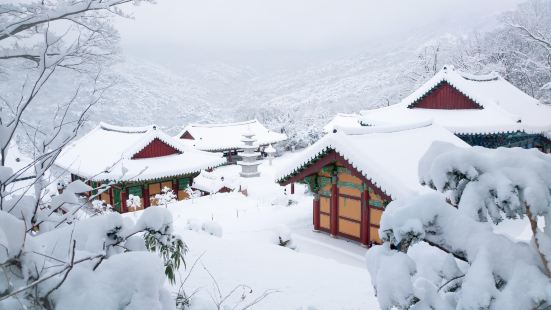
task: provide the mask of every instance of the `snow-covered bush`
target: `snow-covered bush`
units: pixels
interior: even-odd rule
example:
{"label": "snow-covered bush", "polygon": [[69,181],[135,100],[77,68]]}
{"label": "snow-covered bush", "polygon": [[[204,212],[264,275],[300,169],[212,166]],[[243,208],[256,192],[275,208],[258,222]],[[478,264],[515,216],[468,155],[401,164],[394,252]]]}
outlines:
{"label": "snow-covered bush", "polygon": [[185,190],[186,193],[188,197],[188,199],[191,199],[193,203],[193,199],[201,197],[202,194],[201,191],[197,190],[193,190],[191,186],[189,185],[188,185]]}
{"label": "snow-covered bush", "polygon": [[[163,284],[164,275],[161,268],[164,263],[165,273],[169,280],[174,281],[174,271],[183,261],[183,256],[186,250],[184,242],[172,234],[172,219],[169,212],[161,208],[152,208],[145,210],[136,225],[124,220],[119,213],[101,215],[69,224],[62,217],[52,216],[46,220],[57,221],[57,227],[45,226],[51,229],[31,231],[23,218],[18,218],[2,208],[0,212],[0,246],[6,250],[0,252],[0,264],[6,272],[0,279],[0,307],[9,309],[16,305],[26,304],[44,308],[73,309],[78,305],[86,305],[87,309],[110,308],[119,308],[130,303],[142,303],[150,305],[157,309],[170,309],[173,305]],[[149,250],[161,252],[161,261],[156,255],[141,251],[137,252],[124,252],[136,247],[136,241],[133,237],[144,233]],[[137,282],[129,283],[127,287],[122,287],[121,278],[127,278],[121,274],[132,274],[135,279],[144,279]],[[76,289],[82,289],[83,282],[91,287],[89,294],[73,294]],[[24,205],[33,201],[33,197],[24,197],[20,200]],[[145,287],[140,286],[142,281],[150,283]],[[93,296],[102,296],[96,300]]]}
{"label": "snow-covered bush", "polygon": [[[421,182],[441,192],[425,194],[406,200],[390,202],[383,214],[379,231],[384,244],[368,250],[368,266],[382,309],[389,309],[393,306],[405,309],[543,309],[551,307],[551,276],[549,272],[551,257],[551,227],[538,227],[538,218],[543,218],[546,223],[551,223],[551,157],[536,150],[510,149],[459,148],[448,144],[435,143],[420,162],[419,171]],[[528,218],[534,236],[531,243],[517,242],[493,232],[492,225],[501,223],[503,218],[516,219]],[[392,245],[400,250],[391,250]]]}
{"label": "snow-covered bush", "polygon": [[164,187],[161,191],[161,193],[155,195],[155,199],[158,205],[165,206],[165,207],[171,203],[175,202],[177,197],[173,190],[172,189],[168,187]]}
{"label": "snow-covered bush", "polygon": [[186,229],[198,232],[202,230],[202,221],[198,219],[194,218],[191,218],[187,220],[187,222]]}
{"label": "snow-covered bush", "polygon": [[223,233],[223,229],[222,229],[221,225],[216,222],[211,220],[203,221],[199,219],[193,218],[191,218],[187,220],[187,222],[186,229],[191,230],[196,232],[200,232],[203,231],[211,235],[219,237],[222,237]]}
{"label": "snow-covered bush", "polygon": [[274,233],[272,238],[272,242],[277,245],[295,250],[297,247],[292,237],[292,233],[288,227],[279,227]]}
{"label": "snow-covered bush", "polygon": [[202,225],[202,230],[209,234],[213,236],[222,237],[223,231],[221,225],[214,221],[205,221]]}
{"label": "snow-covered bush", "polygon": [[135,195],[129,194],[129,197],[126,202],[127,203],[127,207],[129,211],[135,211],[141,209],[141,199],[140,197]]}
{"label": "snow-covered bush", "polygon": [[289,207],[294,206],[298,204],[298,201],[294,199],[293,199],[286,195],[283,195],[277,198],[272,201],[271,205],[276,206],[280,206]]}
{"label": "snow-covered bush", "polygon": [[[150,251],[159,253],[163,259],[165,268],[165,273],[171,283],[175,282],[175,273],[183,262],[185,264],[183,256],[187,250],[187,247],[181,239],[172,234],[172,217],[169,212],[159,207],[153,207],[145,210],[144,215],[148,214],[147,218],[142,215],[136,226],[145,232],[144,238],[146,248]],[[168,225],[163,223],[171,223]]]}
{"label": "snow-covered bush", "polygon": [[94,199],[91,203],[93,211],[97,214],[101,214],[111,212],[113,209],[111,205],[102,200]]}

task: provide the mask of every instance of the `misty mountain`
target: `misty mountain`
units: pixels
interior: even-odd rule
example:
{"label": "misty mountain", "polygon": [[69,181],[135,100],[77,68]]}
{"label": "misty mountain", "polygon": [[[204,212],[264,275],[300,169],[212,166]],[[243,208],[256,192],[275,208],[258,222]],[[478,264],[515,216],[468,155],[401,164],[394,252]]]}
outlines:
{"label": "misty mountain", "polygon": [[217,63],[205,65],[190,65],[181,73],[177,74],[166,68],[136,59],[129,59],[115,66],[112,73],[117,79],[116,85],[106,92],[103,103],[95,108],[91,115],[91,121],[105,121],[123,125],[138,125],[154,123],[175,134],[181,127],[191,122],[214,122],[237,121],[255,117],[273,129],[286,131],[296,144],[306,145],[318,137],[324,124],[339,112],[349,113],[395,103],[410,92],[423,80],[411,77],[411,72],[419,63],[418,56],[426,45],[431,45],[435,39],[443,45],[453,45],[456,37],[449,35],[421,42],[416,41],[397,44],[336,61],[310,66],[302,70],[281,70],[274,72],[258,70],[254,68]]}
{"label": "misty mountain", "polygon": [[[401,42],[374,47],[367,52],[329,62],[313,64],[301,69],[277,70],[262,70],[247,66],[230,65],[226,63],[190,64],[177,73],[168,68],[136,58],[128,58],[110,68],[108,75],[113,84],[104,94],[102,100],[89,112],[89,122],[85,132],[100,121],[121,125],[138,126],[154,123],[174,135],[187,123],[239,121],[256,117],[272,129],[285,131],[291,138],[290,144],[304,146],[316,140],[321,133],[321,128],[338,112],[350,113],[395,103],[410,92],[424,80],[419,56],[427,46],[432,46],[436,40],[441,47],[441,62],[445,63],[445,46],[454,46],[457,37],[448,35],[427,39],[426,35]],[[66,74],[73,73],[60,71],[40,98],[41,104],[34,107],[27,117],[29,123],[47,124],[48,116],[56,105],[68,102],[74,90],[87,81],[67,78]],[[13,85],[14,81],[25,81],[24,75],[3,84],[4,96],[15,102],[20,85]],[[75,107],[75,116],[80,111]]]}

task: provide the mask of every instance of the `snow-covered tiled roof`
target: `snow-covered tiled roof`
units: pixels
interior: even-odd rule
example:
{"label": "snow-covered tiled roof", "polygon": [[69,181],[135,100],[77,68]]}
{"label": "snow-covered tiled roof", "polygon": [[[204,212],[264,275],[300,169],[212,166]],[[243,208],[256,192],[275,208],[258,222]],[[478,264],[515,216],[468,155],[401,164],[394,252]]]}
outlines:
{"label": "snow-covered tiled roof", "polygon": [[269,144],[264,150],[265,153],[269,154],[273,154],[277,153],[277,150],[271,145],[273,144]]}
{"label": "snow-covered tiled roof", "polygon": [[196,177],[193,180],[192,188],[200,190],[205,192],[212,193],[216,193],[225,187],[230,188],[228,189],[233,189],[235,184],[235,180],[226,177],[216,172],[201,171],[201,173]]}
{"label": "snow-covered tiled roof", "polygon": [[299,172],[308,165],[318,156],[333,149],[342,156],[364,176],[377,186],[393,199],[403,198],[420,191],[428,190],[419,184],[418,162],[434,141],[448,142],[461,147],[468,147],[467,144],[444,128],[433,124],[429,122],[413,123],[397,126],[379,126],[356,128],[337,127],[336,133],[329,133],[317,142],[295,156],[285,167],[280,170],[276,176],[276,181],[282,181]]}
{"label": "snow-covered tiled roof", "polygon": [[[8,147],[6,159],[4,165],[12,169],[13,174],[10,178],[11,181],[26,179],[35,177],[34,165],[35,163],[32,159],[21,153],[16,143],[11,142]],[[2,159],[2,155],[0,153],[0,159]]]}
{"label": "snow-covered tiled roof", "polygon": [[[455,133],[473,134],[478,133],[493,133],[519,131],[524,131],[528,133],[542,133],[546,131],[551,131],[551,107],[545,105],[515,87],[496,73],[485,75],[470,75],[456,70],[450,65],[445,67],[413,93],[396,105],[372,110],[362,111],[360,120],[366,124],[376,123],[399,124],[399,123],[432,119],[434,123],[445,127]],[[446,82],[479,105],[483,108],[480,109],[447,110],[439,109],[407,108],[415,103],[442,82]]]}
{"label": "snow-covered tiled roof", "polygon": [[243,133],[250,132],[254,133],[257,145],[266,145],[286,140],[287,136],[284,134],[271,131],[261,124],[257,119],[242,122],[219,124],[191,124],[187,126],[180,132],[176,138],[181,138],[187,132],[194,138],[193,140],[183,139],[186,143],[200,150],[209,151],[215,151],[235,149],[243,147],[242,137]]}
{"label": "snow-covered tiled roof", "polygon": [[[69,144],[61,153],[55,163],[58,167],[85,178],[98,181],[106,180],[127,181],[140,181],[181,175],[198,172],[202,170],[222,165],[226,160],[220,155],[196,150],[186,146],[178,140],[166,134],[155,126],[139,127],[122,127],[101,123],[83,137]],[[176,149],[182,153],[159,157],[138,159],[131,159],[134,155],[143,149],[156,138]]]}

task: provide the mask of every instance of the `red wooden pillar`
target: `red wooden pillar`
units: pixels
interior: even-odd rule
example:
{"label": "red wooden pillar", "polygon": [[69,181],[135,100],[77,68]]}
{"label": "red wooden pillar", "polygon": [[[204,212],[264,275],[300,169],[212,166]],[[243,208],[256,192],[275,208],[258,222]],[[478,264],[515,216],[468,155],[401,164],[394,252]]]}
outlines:
{"label": "red wooden pillar", "polygon": [[125,213],[127,212],[127,208],[126,201],[128,199],[127,190],[126,188],[122,188],[121,191],[121,213]]}
{"label": "red wooden pillar", "polygon": [[179,181],[180,180],[176,179],[172,181],[172,189],[174,193],[177,197],[178,194],[178,190],[179,188],[178,185]]}
{"label": "red wooden pillar", "polygon": [[295,192],[295,186],[294,185],[296,184],[292,183],[291,184],[291,194],[293,195]]}
{"label": "red wooden pillar", "polygon": [[316,194],[313,201],[313,223],[314,229],[315,231],[319,231],[320,227],[320,199],[318,194]]}
{"label": "red wooden pillar", "polygon": [[362,197],[361,204],[362,202],[361,223],[361,244],[365,246],[368,246],[370,237],[370,230],[369,207],[369,198],[370,200],[368,189],[366,185],[364,183],[364,189],[362,193]]}
{"label": "red wooden pillar", "polygon": [[142,192],[144,203],[144,209],[150,206],[149,189],[149,187],[147,183],[143,184],[142,185]]}
{"label": "red wooden pillar", "polygon": [[109,200],[109,204],[112,206],[114,206],[113,195],[112,185],[111,187],[110,185],[108,190]]}
{"label": "red wooden pillar", "polygon": [[[89,192],[84,193],[85,196],[89,198],[92,196],[92,191],[87,191]],[[87,180],[86,179],[85,184],[91,187],[92,188],[93,188],[92,185],[91,181],[89,180]]]}
{"label": "red wooden pillar", "polygon": [[331,196],[330,205],[330,232],[331,236],[336,237],[338,232],[338,194],[337,181],[337,177],[335,174],[332,178]]}
{"label": "red wooden pillar", "polygon": [[232,161],[232,150],[229,150],[227,159],[230,164]]}

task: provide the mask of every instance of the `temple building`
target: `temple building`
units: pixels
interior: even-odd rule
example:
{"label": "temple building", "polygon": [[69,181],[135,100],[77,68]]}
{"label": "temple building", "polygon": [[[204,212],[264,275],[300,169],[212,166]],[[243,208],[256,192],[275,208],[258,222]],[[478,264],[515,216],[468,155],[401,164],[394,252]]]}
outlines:
{"label": "temple building", "polygon": [[[201,171],[219,166],[225,163],[225,159],[219,154],[200,151],[186,146],[177,139],[169,136],[155,126],[135,127],[121,127],[101,123],[84,136],[65,147],[55,162],[56,166],[71,174],[71,180],[81,179],[95,189],[91,194],[97,196],[106,203],[112,205],[115,210],[122,213],[127,212],[126,201],[130,195],[141,197],[141,209],[156,204],[155,195],[160,193],[164,186],[173,189],[179,200],[187,199],[186,188]],[[111,184],[108,190],[98,193],[96,189],[103,184]]]}
{"label": "temple building", "polygon": [[193,182],[191,186],[193,190],[197,190],[201,192],[202,195],[209,195],[219,193],[225,193],[230,192],[237,188],[236,185],[237,184],[236,180],[220,174],[216,172],[201,171],[201,173],[193,179]]}
{"label": "temple building", "polygon": [[185,127],[176,137],[199,150],[213,152],[223,152],[227,158],[229,162],[233,162],[234,158],[238,151],[242,149],[244,145],[242,138],[243,133],[248,132],[252,132],[257,140],[256,143],[261,151],[270,144],[274,144],[286,140],[287,136],[284,134],[271,131],[261,124],[257,119],[247,121],[234,123],[214,124],[191,124]]}
{"label": "temple building", "polygon": [[371,110],[362,111],[360,115],[345,117],[338,115],[326,126],[325,131],[329,131],[339,126],[350,127],[398,124],[406,122],[431,120],[435,123],[449,130],[457,136],[471,145],[492,148],[503,146],[510,147],[537,148],[546,153],[551,152],[551,107],[541,103],[511,84],[496,73],[485,75],[474,75],[463,73],[450,66],[445,67],[413,93],[397,104],[387,107]]}
{"label": "temple building", "polygon": [[306,183],[314,194],[313,207],[313,230],[327,232],[333,236],[339,236],[357,241],[366,246],[380,242],[378,231],[381,216],[390,201],[409,197],[422,191],[431,191],[419,184],[418,169],[419,161],[434,141],[441,141],[464,147],[470,147],[466,143],[445,129],[426,120],[425,122],[396,126],[378,126],[355,128],[337,128],[290,160],[287,166],[279,171],[276,179],[279,184],[284,186],[296,182]]}

